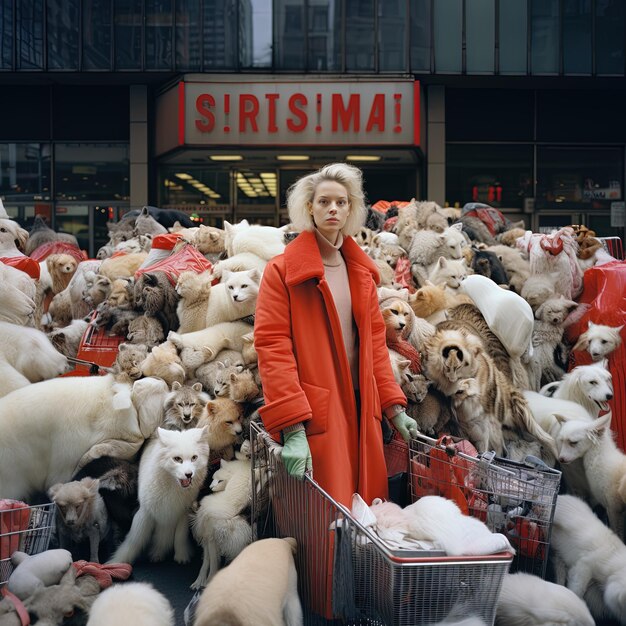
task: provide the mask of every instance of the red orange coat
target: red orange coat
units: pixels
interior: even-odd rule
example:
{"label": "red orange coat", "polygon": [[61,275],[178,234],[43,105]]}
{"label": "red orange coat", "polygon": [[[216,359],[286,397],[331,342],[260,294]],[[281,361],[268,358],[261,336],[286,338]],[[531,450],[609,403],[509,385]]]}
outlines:
{"label": "red orange coat", "polygon": [[324,277],[324,269],[314,232],[303,232],[287,246],[285,253],[271,260],[265,269],[257,302],[254,335],[266,405],[259,409],[265,428],[276,437],[284,428],[304,421],[312,457],[314,479],[339,502],[350,506],[352,494],[357,491],[369,505],[374,497],[387,498],[387,474],[383,451],[381,426],[382,410],[394,404],[406,405],[406,398],[394,378],[385,339],[385,326],[379,309],[376,286],[378,272],[374,264],[352,238],[346,237],[341,249],[347,266],[353,310],[359,338],[359,382],[361,406],[360,419],[356,415],[356,402],[339,320],[330,289]]}

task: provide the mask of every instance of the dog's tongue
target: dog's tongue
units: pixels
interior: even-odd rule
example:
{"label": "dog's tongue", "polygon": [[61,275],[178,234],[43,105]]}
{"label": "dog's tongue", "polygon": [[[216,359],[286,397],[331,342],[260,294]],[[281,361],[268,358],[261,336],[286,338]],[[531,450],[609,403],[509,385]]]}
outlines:
{"label": "dog's tongue", "polygon": [[185,479],[180,479],[180,482],[181,486],[185,488],[190,486],[190,485],[192,481],[190,478],[183,478]]}
{"label": "dog's tongue", "polygon": [[601,409],[604,411],[609,411],[610,407],[608,402],[604,401],[605,402],[600,402]]}

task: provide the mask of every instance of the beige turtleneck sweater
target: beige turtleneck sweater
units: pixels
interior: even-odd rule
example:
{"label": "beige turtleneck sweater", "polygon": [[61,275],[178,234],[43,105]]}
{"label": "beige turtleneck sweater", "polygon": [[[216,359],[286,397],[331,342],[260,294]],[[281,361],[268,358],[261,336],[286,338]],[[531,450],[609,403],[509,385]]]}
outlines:
{"label": "beige turtleneck sweater", "polygon": [[349,281],[346,263],[340,251],[344,239],[340,232],[336,245],[331,244],[328,240],[315,229],[316,238],[324,267],[325,277],[331,291],[340,322],[343,340],[351,372],[354,389],[359,389],[358,333],[353,316]]}

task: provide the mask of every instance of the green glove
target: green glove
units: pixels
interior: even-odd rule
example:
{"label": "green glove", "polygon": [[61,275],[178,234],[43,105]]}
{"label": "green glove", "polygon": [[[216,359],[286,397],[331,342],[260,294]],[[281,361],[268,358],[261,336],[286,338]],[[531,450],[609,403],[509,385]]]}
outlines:
{"label": "green glove", "polygon": [[284,443],[283,444],[282,457],[287,473],[291,476],[301,480],[303,479],[305,472],[312,469],[312,460],[305,430],[302,429],[289,432],[283,432]]}
{"label": "green glove", "polygon": [[410,417],[403,411],[394,416],[391,420],[393,424],[405,441],[408,442],[411,437],[417,436],[418,432],[417,421]]}

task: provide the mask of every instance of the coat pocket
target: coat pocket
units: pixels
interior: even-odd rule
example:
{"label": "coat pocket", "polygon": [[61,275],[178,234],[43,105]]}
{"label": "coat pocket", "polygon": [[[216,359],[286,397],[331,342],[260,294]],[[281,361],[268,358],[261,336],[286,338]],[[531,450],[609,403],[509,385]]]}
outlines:
{"label": "coat pocket", "polygon": [[312,411],[312,418],[306,424],[306,431],[307,435],[313,435],[326,432],[327,428],[330,396],[330,390],[309,383],[301,382],[301,386],[306,396]]}

